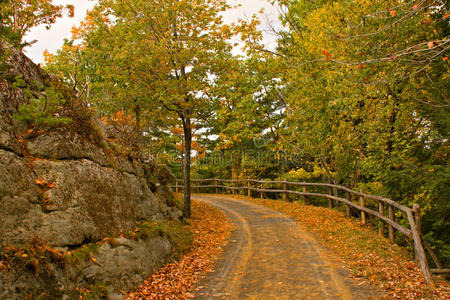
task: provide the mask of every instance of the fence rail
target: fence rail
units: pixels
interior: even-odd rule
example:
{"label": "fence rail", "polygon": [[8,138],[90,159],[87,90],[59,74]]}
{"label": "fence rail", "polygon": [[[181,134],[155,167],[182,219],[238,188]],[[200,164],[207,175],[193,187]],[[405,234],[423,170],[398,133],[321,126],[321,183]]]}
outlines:
{"label": "fence rail", "polygon": [[[282,194],[283,200],[287,200],[287,195],[291,194],[303,197],[305,204],[309,198],[316,197],[328,199],[328,204],[329,208],[333,208],[336,203],[343,203],[346,207],[346,214],[350,217],[352,208],[360,211],[361,219],[363,224],[367,224],[367,215],[371,215],[375,217],[378,222],[379,234],[385,236],[385,224],[387,224],[387,235],[391,243],[394,243],[394,229],[398,231],[414,242],[414,246],[416,257],[420,263],[422,271],[427,282],[431,282],[431,273],[442,274],[446,274],[450,273],[450,269],[446,269],[442,268],[434,253],[430,253],[439,269],[430,269],[423,245],[420,221],[420,207],[416,204],[411,208],[400,204],[390,199],[353,190],[344,186],[327,183],[294,182],[282,181],[270,181],[251,179],[230,180],[226,179],[210,178],[212,179],[193,179],[191,188],[198,191],[205,189],[214,189],[217,194],[222,190],[229,190],[234,193],[237,191],[247,191],[249,197],[254,192],[258,193],[262,199],[266,193],[271,193]],[[409,224],[408,228],[396,221],[396,211],[404,214]],[[378,205],[378,210],[374,210],[367,206],[367,199],[374,200]],[[177,180],[175,186],[170,186],[178,191],[184,187],[179,184],[183,180]],[[307,191],[310,187],[322,189],[326,189],[325,193],[314,191]],[[302,191],[289,189],[289,187],[303,187]],[[431,246],[426,249],[432,252]],[[355,203],[355,199],[359,199],[359,203]],[[274,184],[278,188],[272,188]],[[268,184],[272,187],[267,188]]]}

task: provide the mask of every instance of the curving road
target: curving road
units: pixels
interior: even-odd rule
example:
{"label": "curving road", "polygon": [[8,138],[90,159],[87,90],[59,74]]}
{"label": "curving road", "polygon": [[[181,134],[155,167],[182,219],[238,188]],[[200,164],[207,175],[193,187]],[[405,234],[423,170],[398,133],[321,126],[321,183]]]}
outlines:
{"label": "curving road", "polygon": [[380,296],[380,293],[350,280],[344,270],[338,269],[326,258],[326,252],[311,235],[306,232],[293,220],[287,216],[276,211],[258,205],[224,196],[195,196],[194,200],[206,202],[224,211],[236,226],[214,272],[209,274],[202,282],[196,295],[196,299],[359,299],[368,299],[372,297]]}

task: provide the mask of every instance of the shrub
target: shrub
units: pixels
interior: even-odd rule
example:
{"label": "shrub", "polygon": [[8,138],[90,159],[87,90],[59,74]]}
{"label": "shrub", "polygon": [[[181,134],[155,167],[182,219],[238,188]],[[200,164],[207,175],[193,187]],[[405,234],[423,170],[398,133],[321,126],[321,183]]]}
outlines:
{"label": "shrub", "polygon": [[71,122],[72,119],[61,116],[62,107],[65,103],[64,97],[56,89],[51,87],[44,90],[40,89],[37,92],[30,89],[30,88],[23,79],[19,76],[14,84],[14,89],[21,89],[29,100],[29,103],[19,107],[19,112],[13,116],[16,120],[27,123],[27,125],[32,126],[36,128],[40,128],[44,126],[53,127],[63,124],[67,124]]}

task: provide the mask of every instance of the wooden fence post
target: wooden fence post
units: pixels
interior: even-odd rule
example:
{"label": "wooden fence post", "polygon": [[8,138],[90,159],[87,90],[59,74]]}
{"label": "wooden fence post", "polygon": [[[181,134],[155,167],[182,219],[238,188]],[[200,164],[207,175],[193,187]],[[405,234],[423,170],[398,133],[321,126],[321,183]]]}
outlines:
{"label": "wooden fence post", "polygon": [[[361,211],[361,217],[362,225],[366,225],[366,213],[363,211]],[[363,196],[360,196],[360,206],[364,208],[365,206],[365,200]],[[362,193],[362,190],[359,191]]]}
{"label": "wooden fence post", "polygon": [[249,186],[248,193],[248,197],[251,197],[251,193],[250,186],[251,188],[251,183],[252,182],[248,181],[248,188]]}
{"label": "wooden fence post", "polygon": [[[338,197],[338,189],[335,187],[333,187],[333,196]],[[333,200],[335,208],[336,207],[338,207],[340,202],[337,200]]]}
{"label": "wooden fence post", "polygon": [[[384,235],[384,229],[385,225],[383,221],[380,218],[379,223],[379,235],[383,237]],[[380,201],[379,202],[379,212],[381,216],[384,216],[384,202]]]}
{"label": "wooden fence post", "polygon": [[[303,201],[306,206],[307,203],[307,197],[305,194],[303,197]],[[303,189],[303,193],[307,193],[307,188],[304,184]]]}
{"label": "wooden fence post", "polygon": [[[263,193],[264,192],[260,191],[260,198],[263,199],[264,198]],[[262,191],[263,187],[263,183],[260,184],[260,188]]]}
{"label": "wooden fence post", "polygon": [[219,184],[219,180],[215,180],[216,190],[216,194],[219,194],[219,190],[218,186]]}
{"label": "wooden fence post", "polygon": [[[333,199],[328,198],[328,206],[331,210],[333,207]],[[331,187],[328,187],[328,195],[332,196],[332,191]]]}
{"label": "wooden fence post", "polygon": [[[414,204],[413,207],[414,219],[417,231],[419,232],[421,238],[421,225],[420,212],[420,208],[419,204]],[[415,258],[418,262],[420,260],[418,251],[415,251]]]}
{"label": "wooden fence post", "polygon": [[[388,226],[389,234],[389,239],[391,244],[394,244],[395,240],[394,229],[391,225]],[[393,221],[395,221],[394,209],[392,205],[389,205],[388,207],[389,219]]]}
{"label": "wooden fence post", "polygon": [[287,184],[284,182],[283,181],[282,188],[284,190],[282,195],[283,199],[283,201],[287,201],[287,194],[286,192],[287,188]]}
{"label": "wooden fence post", "polygon": [[421,230],[421,224],[420,209],[420,205],[418,204],[414,204],[413,207],[414,214],[415,218],[415,222],[417,230],[420,234]]}
{"label": "wooden fence post", "polygon": [[413,210],[407,212],[408,218],[413,236],[416,256],[419,260],[424,277],[427,283],[431,283],[432,281],[431,273],[422,243],[421,234],[419,230],[420,226],[421,225],[417,226],[416,222],[420,223],[420,208],[418,204],[413,204]]}
{"label": "wooden fence post", "polygon": [[231,191],[234,196],[236,194],[236,190],[233,188],[236,187],[236,183],[234,181],[232,182],[231,183],[231,187],[232,187]]}
{"label": "wooden fence post", "polygon": [[[346,205],[346,213],[347,217],[350,217],[351,215],[351,206],[347,204]],[[352,201],[351,196],[349,192],[346,192],[346,198],[350,201]]]}
{"label": "wooden fence post", "polygon": [[179,191],[178,180],[176,180],[176,193],[180,192]]}

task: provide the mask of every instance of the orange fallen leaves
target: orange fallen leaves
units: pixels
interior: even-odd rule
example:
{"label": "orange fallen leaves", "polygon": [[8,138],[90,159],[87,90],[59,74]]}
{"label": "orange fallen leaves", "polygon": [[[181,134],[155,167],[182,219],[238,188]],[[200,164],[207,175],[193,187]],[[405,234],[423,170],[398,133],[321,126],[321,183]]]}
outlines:
{"label": "orange fallen leaves", "polygon": [[11,269],[18,270],[31,267],[35,274],[40,271],[48,270],[49,266],[49,263],[61,263],[65,257],[65,252],[53,248],[47,243],[37,238],[32,238],[26,245],[19,247],[12,245],[0,245],[0,271],[7,271]]}
{"label": "orange fallen leaves", "polygon": [[35,184],[39,185],[43,185],[47,182],[43,179],[36,179],[35,182]]}
{"label": "orange fallen leaves", "polygon": [[4,271],[8,269],[8,265],[7,262],[5,262],[0,260],[0,272],[3,271]]}
{"label": "orange fallen leaves", "polygon": [[56,188],[56,185],[50,182],[48,182],[47,185],[49,188]]}
{"label": "orange fallen leaves", "polygon": [[52,188],[56,188],[56,185],[55,184],[51,182],[47,182],[45,179],[41,178],[42,179],[37,179],[35,180],[35,184],[39,185],[41,187],[46,187],[51,189]]}
{"label": "orange fallen leaves", "polygon": [[222,212],[205,204],[193,202],[193,217],[191,221],[190,229],[194,236],[194,242],[192,251],[184,256],[179,260],[164,267],[157,273],[148,278],[145,283],[134,292],[129,294],[126,298],[127,300],[136,299],[188,299],[194,297],[195,288],[195,284],[199,282],[203,275],[212,270],[215,260],[219,255],[226,240],[230,234],[232,226]]}

